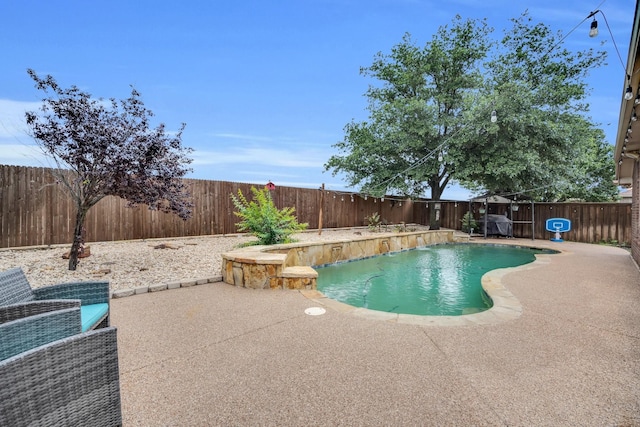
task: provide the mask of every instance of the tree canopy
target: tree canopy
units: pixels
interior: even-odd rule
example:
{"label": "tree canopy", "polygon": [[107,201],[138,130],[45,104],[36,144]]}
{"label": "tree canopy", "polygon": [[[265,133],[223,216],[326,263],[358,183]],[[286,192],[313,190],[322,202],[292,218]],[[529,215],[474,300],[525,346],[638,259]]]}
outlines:
{"label": "tree canopy", "polygon": [[[584,101],[589,91],[585,81],[589,71],[604,61],[604,53],[592,50],[574,53],[562,47],[562,34],[554,34],[543,24],[532,24],[530,19],[525,15],[513,20],[513,28],[501,40],[502,49],[485,64],[487,78],[481,91],[468,95],[464,129],[457,140],[454,161],[465,167],[459,167],[455,178],[468,188],[489,191],[493,193],[523,193],[542,201],[563,201],[580,195],[589,199],[611,200],[617,192],[613,182],[613,161],[611,157],[593,158],[592,153],[607,149],[603,132],[594,125],[588,115],[588,106]],[[488,122],[492,109],[499,119],[494,123]],[[593,173],[596,169],[605,175],[596,177]],[[587,164],[592,172],[587,174]]]}
{"label": "tree canopy", "polygon": [[[573,197],[610,199],[614,196],[613,165],[603,133],[588,117],[588,106],[585,102],[589,89],[585,81],[591,69],[603,63],[606,54],[589,49],[573,53],[565,48],[562,33],[554,33],[543,23],[534,24],[526,13],[512,21],[513,27],[495,44],[491,37],[493,31],[484,20],[454,18],[450,26],[442,26],[424,47],[418,47],[407,33],[389,54],[377,53],[372,66],[361,68],[361,73],[376,80],[367,90],[369,120],[360,122],[353,121],[345,126],[345,139],[334,145],[341,153],[330,157],[324,169],[345,174],[349,186],[359,186],[362,192],[379,196],[388,192],[419,198],[430,188],[432,200],[439,200],[448,184],[457,182],[473,190],[496,193],[526,192],[540,200],[563,200]],[[493,111],[497,120],[490,120]]]}
{"label": "tree canopy", "polygon": [[74,86],[66,89],[60,87],[52,76],[40,77],[32,70],[27,70],[38,89],[48,93],[39,112],[26,112],[26,120],[33,137],[44,153],[56,163],[56,179],[66,188],[76,204],[76,222],[68,269],[76,270],[78,255],[82,247],[82,227],[88,210],[106,196],[116,196],[127,200],[130,206],[145,204],[150,208],[176,214],[184,220],[191,216],[190,195],[181,178],[189,171],[187,166],[192,160],[187,156],[192,150],[182,146],[181,137],[185,124],[174,134],[167,132],[163,123],[152,129],[150,121],[153,113],[145,107],[137,91],[132,89],[130,97],[121,101],[97,99]]}
{"label": "tree canopy", "polygon": [[465,91],[480,89],[482,82],[480,63],[490,46],[487,37],[491,30],[484,21],[464,20],[457,16],[451,28],[441,27],[431,41],[422,48],[417,47],[409,34],[405,34],[402,42],[394,47],[390,54],[377,53],[373,65],[361,69],[361,74],[372,77],[380,82],[379,86],[370,85],[368,92],[370,120],[366,122],[351,122],[345,128],[345,139],[335,145],[344,155],[332,156],[325,165],[325,169],[345,173],[351,186],[361,185],[363,191],[373,195],[382,195],[389,190],[412,196],[422,195],[430,187],[433,199],[437,200],[451,179],[454,165],[440,162],[444,142],[461,128]]}

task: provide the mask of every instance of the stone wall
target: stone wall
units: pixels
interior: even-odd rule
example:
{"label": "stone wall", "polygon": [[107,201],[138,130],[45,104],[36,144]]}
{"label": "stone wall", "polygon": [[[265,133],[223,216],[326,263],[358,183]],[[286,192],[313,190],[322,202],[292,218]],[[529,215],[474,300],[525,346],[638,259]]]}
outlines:
{"label": "stone wall", "polygon": [[363,237],[344,240],[249,247],[222,254],[223,261],[222,276],[225,282],[232,285],[258,289],[316,289],[317,272],[311,267],[319,266],[406,250],[418,247],[469,239],[465,237],[455,237],[453,230],[439,230],[401,233],[387,233],[374,237]]}

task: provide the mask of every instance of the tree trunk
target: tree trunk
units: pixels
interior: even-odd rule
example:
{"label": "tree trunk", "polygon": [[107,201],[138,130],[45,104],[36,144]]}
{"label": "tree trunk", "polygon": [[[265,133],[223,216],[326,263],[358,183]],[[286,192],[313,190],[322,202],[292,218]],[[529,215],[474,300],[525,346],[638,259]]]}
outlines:
{"label": "tree trunk", "polygon": [[440,230],[440,218],[441,212],[440,208],[441,206],[440,201],[442,192],[438,181],[433,181],[430,183],[431,191],[431,200],[429,203],[429,222],[430,230]]}
{"label": "tree trunk", "polygon": [[440,210],[436,209],[436,205],[440,207],[440,203],[433,200],[429,202],[429,212],[430,216],[429,221],[430,219],[429,229],[432,230],[439,230],[440,228]]}
{"label": "tree trunk", "polygon": [[86,215],[87,210],[79,206],[76,216],[76,221],[74,231],[74,237],[69,256],[69,270],[75,271],[77,267],[78,261],[78,257],[82,249],[83,241],[82,231],[84,222]]}

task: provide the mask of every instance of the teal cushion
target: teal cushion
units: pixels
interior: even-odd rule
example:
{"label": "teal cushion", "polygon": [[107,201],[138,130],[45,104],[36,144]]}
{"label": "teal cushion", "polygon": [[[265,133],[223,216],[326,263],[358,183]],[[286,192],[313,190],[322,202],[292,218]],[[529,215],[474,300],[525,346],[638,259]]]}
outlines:
{"label": "teal cushion", "polygon": [[107,303],[97,303],[99,304],[82,305],[80,309],[81,311],[81,317],[82,331],[84,332],[90,329],[105,316],[108,312],[109,307]]}

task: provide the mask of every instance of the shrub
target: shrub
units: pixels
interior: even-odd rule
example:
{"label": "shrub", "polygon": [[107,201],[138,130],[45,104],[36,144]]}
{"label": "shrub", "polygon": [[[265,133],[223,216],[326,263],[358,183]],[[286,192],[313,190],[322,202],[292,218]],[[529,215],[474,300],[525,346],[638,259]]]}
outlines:
{"label": "shrub", "polygon": [[462,228],[461,226],[462,231],[467,233],[471,231],[470,230],[474,229],[478,230],[478,226],[476,222],[474,217],[472,216],[471,212],[466,212],[461,220]]}
{"label": "shrub", "polygon": [[367,223],[368,228],[370,231],[374,231],[378,230],[379,232],[381,225],[381,221],[379,213],[375,212],[373,212],[373,213],[367,216],[365,216],[365,220]]}
{"label": "shrub", "polygon": [[270,191],[267,189],[258,190],[252,186],[253,200],[249,203],[240,190],[238,190],[238,195],[231,194],[232,201],[237,210],[233,213],[242,219],[236,225],[240,231],[248,232],[258,238],[257,245],[271,245],[281,243],[287,243],[291,242],[290,236],[296,232],[307,228],[308,223],[298,223],[296,217],[294,216],[295,208],[289,207],[278,210],[273,202]]}

